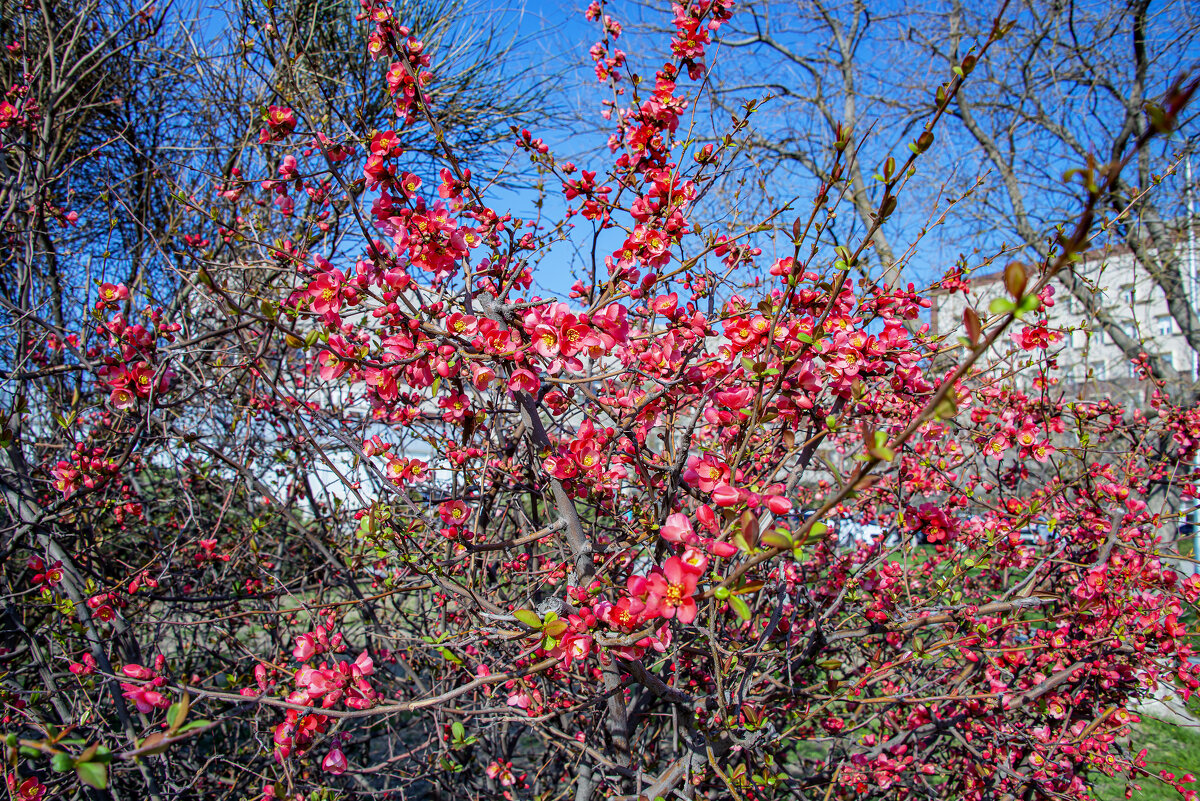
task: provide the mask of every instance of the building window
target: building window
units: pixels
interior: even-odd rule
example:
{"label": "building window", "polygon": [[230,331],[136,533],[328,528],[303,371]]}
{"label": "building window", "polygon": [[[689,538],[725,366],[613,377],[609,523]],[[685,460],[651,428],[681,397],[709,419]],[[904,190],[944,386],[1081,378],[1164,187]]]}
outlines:
{"label": "building window", "polygon": [[1082,329],[1077,329],[1072,332],[1072,346],[1077,349],[1081,349],[1086,347],[1087,339],[1087,332]]}
{"label": "building window", "polygon": [[1136,302],[1136,290],[1134,284],[1127,284],[1122,287],[1121,291],[1123,300],[1131,306]]}
{"label": "building window", "polygon": [[1093,378],[1099,381],[1103,381],[1107,379],[1106,363],[1102,361],[1091,362],[1091,367]]}
{"label": "building window", "polygon": [[1063,310],[1068,313],[1074,313],[1076,301],[1074,296],[1068,292],[1065,295],[1062,302]]}
{"label": "building window", "polygon": [[1131,361],[1126,363],[1127,365],[1127,372],[1129,378],[1137,378],[1138,369],[1134,362]]}
{"label": "building window", "polygon": [[1174,323],[1173,318],[1169,315],[1163,315],[1156,318],[1156,329],[1159,336],[1167,336],[1174,333]]}

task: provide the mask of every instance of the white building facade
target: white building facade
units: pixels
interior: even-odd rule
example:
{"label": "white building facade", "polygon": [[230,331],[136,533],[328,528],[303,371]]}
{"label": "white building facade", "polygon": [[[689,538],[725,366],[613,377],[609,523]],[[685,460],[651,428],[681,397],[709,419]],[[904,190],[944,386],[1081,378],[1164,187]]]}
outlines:
{"label": "white building facade", "polygon": [[[1147,355],[1158,356],[1182,377],[1196,376],[1196,356],[1168,309],[1166,295],[1130,251],[1122,248],[1088,252],[1072,269],[1086,287],[1096,308],[1102,309]],[[1062,336],[1046,350],[1057,359],[1059,384],[1105,393],[1117,387],[1137,392],[1137,369],[1077,298],[1058,280],[1052,281],[1054,305],[1045,311],[1049,329]],[[931,333],[950,342],[964,333],[962,317],[965,306],[971,305],[987,325],[988,307],[995,298],[1008,298],[1002,271],[965,277],[970,286],[967,292],[936,289],[932,296]],[[1196,308],[1195,274],[1200,255],[1184,241],[1180,256],[1192,304]],[[1022,352],[1006,337],[985,360],[1011,359],[1019,382]],[[1027,321],[1039,320],[1041,315],[1029,315]],[[1031,274],[1028,281],[1032,284],[1038,277]]]}

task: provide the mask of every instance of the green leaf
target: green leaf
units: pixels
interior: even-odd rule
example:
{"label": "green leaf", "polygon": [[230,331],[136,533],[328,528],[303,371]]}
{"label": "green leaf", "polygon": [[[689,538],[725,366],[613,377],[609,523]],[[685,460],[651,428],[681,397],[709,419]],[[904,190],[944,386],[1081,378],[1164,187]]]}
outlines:
{"label": "green leaf", "polygon": [[785,534],[779,531],[771,531],[762,536],[761,541],[766,545],[775,548],[790,550],[793,546],[792,540]]}
{"label": "green leaf", "polygon": [[1035,295],[1027,295],[1021,299],[1016,308],[1017,315],[1022,315],[1036,311],[1040,306],[1040,299]]}
{"label": "green leaf", "polygon": [[886,432],[876,431],[873,438],[874,443],[872,447],[868,448],[868,451],[871,456],[884,461],[891,462],[895,457],[894,451],[886,446],[888,440]]}
{"label": "green leaf", "polygon": [[949,420],[956,416],[958,410],[956,404],[951,400],[947,398],[939,402],[934,412],[936,418],[942,420]]}
{"label": "green leaf", "polygon": [[97,789],[104,789],[107,785],[107,767],[103,763],[93,762],[86,762],[76,766],[77,775],[81,783]]}
{"label": "green leaf", "polygon": [[989,312],[993,314],[1006,314],[1012,312],[1016,307],[1012,301],[1004,298],[995,298],[989,305]]}
{"label": "green leaf", "polygon": [[177,733],[181,734],[190,730],[211,725],[211,721],[204,719],[196,719],[198,720],[193,720],[187,723],[180,728]]}
{"label": "green leaf", "polygon": [[749,620],[751,616],[751,611],[747,603],[741,598],[737,596],[731,596],[728,600],[729,605],[736,615],[743,620]]}
{"label": "green leaf", "polygon": [[758,517],[752,512],[747,510],[741,514],[738,534],[740,537],[735,535],[735,543],[741,547],[748,552],[753,550],[757,546],[760,532]]}
{"label": "green leaf", "polygon": [[518,609],[513,614],[514,618],[521,623],[531,628],[540,630],[543,624],[541,619],[535,612],[525,609]]}
{"label": "green leaf", "polygon": [[1028,280],[1027,272],[1022,264],[1015,262],[1010,262],[1005,268],[1003,273],[1005,286],[1011,297],[1015,300],[1020,299],[1024,293]]}
{"label": "green leaf", "polygon": [[190,707],[190,699],[186,691],[179,702],[171,704],[168,710],[167,717],[169,725],[169,731],[173,733],[179,729],[185,721]]}
{"label": "green leaf", "polygon": [[452,735],[455,741],[462,741],[465,737],[465,728],[460,721],[454,721],[452,725]]}
{"label": "green leaf", "polygon": [[462,660],[448,648],[442,647],[440,650],[441,655],[448,661],[458,665],[464,664]]}
{"label": "green leaf", "polygon": [[167,738],[166,732],[160,731],[155,731],[145,738],[137,742],[138,749],[142,755],[152,755],[164,753],[170,744],[164,742]]}
{"label": "green leaf", "polygon": [[877,447],[871,450],[871,455],[883,461],[892,462],[895,458],[895,452],[891,449],[887,447]]}

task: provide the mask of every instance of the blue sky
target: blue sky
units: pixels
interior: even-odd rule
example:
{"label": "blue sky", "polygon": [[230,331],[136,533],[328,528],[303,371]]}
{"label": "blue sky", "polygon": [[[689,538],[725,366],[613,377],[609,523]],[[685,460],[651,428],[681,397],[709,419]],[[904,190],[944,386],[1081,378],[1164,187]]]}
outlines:
{"label": "blue sky", "polygon": [[[582,0],[530,0],[498,6],[477,3],[466,7],[459,25],[463,37],[491,29],[513,42],[512,54],[504,69],[514,82],[542,85],[556,114],[530,126],[535,136],[543,137],[560,160],[572,160],[582,168],[596,169],[611,161],[605,148],[600,102],[587,50],[600,36],[599,26],[584,20]],[[882,94],[881,116],[886,119],[888,93],[907,93],[932,67],[941,68],[932,57],[899,64],[886,48],[888,36],[907,25],[934,29],[940,22],[931,2],[908,8],[896,0],[869,4],[878,18],[865,60],[864,84]],[[647,41],[661,54],[669,39],[664,33],[648,38],[638,24],[668,25],[668,13],[635,3],[616,0],[605,9],[625,25],[626,34],[620,42],[640,72],[650,77],[663,60],[648,51]],[[922,286],[953,264],[960,251],[969,254],[978,245],[995,246],[997,240],[977,236],[964,226],[946,227],[930,234],[906,277]],[[572,281],[572,273],[591,237],[582,218],[570,241],[557,247],[537,265],[537,283],[543,293],[564,297]],[[946,174],[930,180],[922,170],[918,179],[920,192],[909,192],[886,229],[894,249],[902,252],[935,206],[932,185]],[[713,57],[719,74],[733,74],[732,65],[743,64],[750,75],[761,74],[763,81],[797,82],[803,74],[762,53],[726,50]],[[954,160],[958,176],[963,182],[986,172],[957,137],[940,135],[932,155]],[[887,120],[877,126],[865,151],[869,168],[891,153],[903,159],[908,134],[889,133]],[[490,194],[494,207],[525,217],[533,216],[536,194],[530,190],[493,189]],[[769,185],[779,202],[812,196],[814,182],[800,170],[773,179]],[[783,131],[794,122],[779,112],[785,108],[782,99],[769,102],[754,122],[769,135]],[[780,35],[787,44],[804,53],[818,54],[829,43],[802,29]],[[556,179],[548,178],[543,219],[554,221],[564,208]],[[1177,54],[1174,64],[1185,64],[1196,59],[1195,47]],[[869,107],[859,128],[865,130],[876,118]],[[1168,25],[1153,28],[1155,35],[1172,35]],[[780,3],[771,7],[780,11],[794,7],[795,3]],[[1187,6],[1177,1],[1163,4],[1168,10]],[[609,252],[620,243],[619,235],[606,246]],[[748,17],[743,13],[734,19],[735,27]],[[219,16],[225,0],[214,6]],[[1164,42],[1152,41],[1152,47],[1167,46]],[[435,71],[438,56],[432,52]],[[847,208],[842,218],[853,216]]]}
{"label": "blue sky", "polygon": [[[567,158],[583,167],[605,164],[607,153],[597,152],[605,138],[596,132],[602,122],[587,50],[599,37],[598,26],[583,19],[583,3],[545,0],[473,12],[512,31],[518,37],[517,62],[523,76],[552,76],[551,96],[561,110],[574,110],[580,120],[564,126],[553,121],[533,132],[546,140],[559,158]],[[975,247],[996,247],[1003,236],[982,235],[964,223],[933,230],[924,243],[905,278],[922,285],[939,276],[964,252],[969,260]],[[865,59],[864,83],[884,97],[880,113],[886,120],[888,92],[905,92],[930,70],[944,70],[944,64],[934,59],[900,65],[889,52]],[[666,15],[629,2],[614,2],[605,9],[625,25],[624,47],[647,77],[662,61],[651,56],[635,57],[646,49],[637,23],[668,23]],[[923,186],[924,192],[910,191],[887,229],[895,251],[902,252],[936,205],[932,186]],[[935,149],[954,163],[956,180],[968,183],[978,175],[991,182],[998,180],[971,153],[972,145],[961,133],[940,133]],[[937,26],[937,14],[918,4],[916,12],[908,11],[897,2],[870,5],[877,14],[892,14],[891,27],[876,22],[878,45],[904,25]],[[571,247],[559,247],[539,265],[538,283],[550,293],[562,295],[570,285]],[[866,158],[881,162],[890,153],[902,160],[908,135],[890,134],[884,121],[865,150]],[[791,173],[786,180],[776,179],[772,184],[780,200],[810,196],[814,182],[802,173]],[[766,80],[791,80],[781,62],[739,52],[737,57]],[[532,192],[501,192],[493,195],[499,205],[532,213]],[[1170,65],[1183,65],[1197,58],[1193,42],[1170,57]],[[1052,174],[1075,164],[1048,150],[1035,155],[1055,165]],[[781,123],[769,104],[756,121],[768,132]],[[1151,47],[1169,47],[1161,38],[1175,34],[1160,22],[1152,30]],[[804,37],[802,30],[786,41],[794,47],[820,49],[823,44]],[[1107,133],[1099,126],[1083,126],[1081,132],[1103,148]],[[562,206],[556,202],[557,182],[547,181],[547,217]],[[872,108],[861,109],[864,127],[872,123]],[[1127,48],[1127,43],[1115,36],[1110,47]],[[944,167],[937,171],[936,182],[949,175]],[[666,37],[659,34],[654,46],[665,47]],[[589,239],[577,230],[576,246]],[[916,181],[927,180],[924,168]],[[732,58],[729,51],[715,58]]]}

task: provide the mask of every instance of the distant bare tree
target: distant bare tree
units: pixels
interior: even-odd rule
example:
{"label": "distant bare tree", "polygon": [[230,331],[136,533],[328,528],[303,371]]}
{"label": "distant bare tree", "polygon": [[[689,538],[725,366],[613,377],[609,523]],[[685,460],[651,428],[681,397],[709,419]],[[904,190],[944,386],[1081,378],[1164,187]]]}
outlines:
{"label": "distant bare tree", "polygon": [[[351,228],[338,223],[347,206],[334,207],[323,231],[320,202],[299,210],[290,229],[276,224],[270,237],[223,236],[224,218],[194,214],[220,192],[242,192],[235,214],[252,221],[273,194],[259,184],[280,166],[251,151],[269,104],[293,105],[312,131],[328,132],[357,154],[344,173],[361,176],[373,121],[385,119],[384,64],[366,57],[366,25],[354,21],[354,0],[233,5],[229,26],[201,25],[170,8],[134,0],[36,1],[0,0],[0,83],[0,384],[0,564],[19,572],[31,552],[61,564],[70,632],[63,642],[50,639],[57,612],[37,610],[0,621],[0,640],[16,638],[39,659],[61,647],[90,655],[107,675],[118,662],[140,660],[149,639],[116,618],[111,643],[105,642],[86,602],[97,587],[120,583],[94,561],[101,549],[128,565],[154,553],[178,553],[181,544],[235,518],[251,527],[260,498],[273,495],[300,544],[274,555],[280,571],[302,585],[344,582],[348,567],[341,557],[298,531],[300,516],[321,526],[331,506],[319,473],[322,457],[301,447],[288,455],[290,474],[262,456],[276,454],[276,439],[293,424],[271,409],[251,408],[260,374],[268,374],[298,396],[308,375],[283,337],[262,337],[260,299],[288,297],[280,263],[272,255],[284,239],[333,251]],[[460,3],[413,3],[405,12],[417,35],[448,44],[438,56],[439,127],[456,148],[487,164],[488,150],[505,137],[533,88],[505,75],[505,43],[467,39]],[[96,325],[95,307],[101,282],[124,285],[113,312],[164,344],[162,368],[145,379],[157,383],[171,370],[183,370],[205,390],[181,393],[150,413],[114,423],[108,390],[93,379],[108,366],[102,351],[128,346],[130,366],[137,364],[138,332]],[[46,500],[53,465],[86,447],[145,498],[145,542],[129,551],[110,537],[125,512],[120,502],[97,516],[73,516]],[[49,724],[68,727],[68,679],[41,669],[36,684],[54,698]],[[98,684],[116,712],[115,728],[135,747],[137,717],[114,680]],[[187,793],[141,762],[130,773],[152,801]],[[86,416],[107,434],[80,441],[68,426]],[[155,492],[166,475],[196,490],[186,498]],[[177,332],[155,332],[155,317],[185,320]],[[416,147],[419,124],[401,140]],[[224,295],[194,291],[200,285],[220,287]],[[232,181],[235,167],[255,181]],[[211,438],[190,448],[199,431]],[[236,303],[254,313],[232,315]]]}
{"label": "distant bare tree", "polygon": [[[971,154],[997,176],[991,191],[980,193],[978,202],[983,224],[1017,235],[1026,246],[1042,255],[1049,249],[1048,221],[1073,192],[1058,167],[1081,166],[1093,157],[1102,163],[1123,157],[1135,138],[1153,124],[1176,71],[1187,67],[1186,55],[1194,56],[1199,22],[1187,4],[1169,4],[1152,12],[1148,0],[1091,7],[1074,3],[1030,4],[1021,8],[997,58],[987,60],[957,97],[954,112],[976,149]],[[1178,140],[1154,152],[1143,151],[1106,197],[1107,231],[1111,242],[1128,248],[1165,297],[1169,311],[1193,350],[1200,350],[1200,320],[1187,292],[1177,230],[1168,213],[1145,192],[1160,181],[1163,168],[1173,169],[1172,156],[1179,146]],[[1106,336],[1132,361],[1143,349],[1143,344],[1123,327],[1086,277],[1075,270],[1061,273],[1058,280],[1084,307]],[[910,37],[941,57],[950,59],[976,37],[981,19],[959,2],[952,3],[943,45],[927,34],[913,30]],[[1171,365],[1152,355],[1150,364],[1157,377],[1173,380],[1179,378]]]}
{"label": "distant bare tree", "polygon": [[[1195,59],[1198,24],[1194,8],[1179,2],[1152,9],[1147,1],[1086,6],[1071,2],[1031,2],[967,6],[957,1],[938,7],[874,9],[866,0],[832,3],[818,1],[795,8],[771,2],[759,2],[723,42],[726,47],[754,49],[756,60],[730,59],[718,68],[721,104],[731,109],[748,96],[770,94],[745,142],[776,177],[776,187],[799,172],[825,181],[830,150],[839,139],[856,150],[843,191],[854,207],[857,224],[870,227],[877,183],[869,179],[891,155],[902,157],[913,125],[934,109],[936,90],[994,29],[998,13],[1009,29],[985,59],[979,59],[948,110],[954,120],[939,136],[934,157],[919,168],[930,209],[946,191],[973,223],[967,230],[980,241],[1018,243],[1042,258],[1054,240],[1050,225],[1077,195],[1075,182],[1063,180],[1063,172],[1094,157],[1102,163],[1119,158],[1152,121],[1149,105],[1162,103],[1174,77]],[[1141,154],[1106,200],[1104,229],[1112,243],[1129,248],[1166,297],[1172,315],[1193,349],[1200,348],[1200,319],[1188,299],[1174,210],[1149,201],[1145,195],[1182,147],[1177,138]],[[1078,272],[1065,272],[1057,279],[1085,306],[1102,331],[1132,360],[1144,349]],[[886,282],[898,281],[905,259],[892,242],[924,234],[922,217],[898,213],[890,225],[875,232],[874,248]],[[1179,378],[1170,365],[1151,354],[1151,368],[1161,379]],[[878,141],[877,129],[889,131],[894,140]],[[1175,121],[1189,135],[1188,120]]]}
{"label": "distant bare tree", "polygon": [[[900,141],[880,143],[869,134],[876,124],[897,119],[895,96],[902,91],[894,75],[870,69],[877,57],[867,53],[877,46],[880,33],[899,24],[900,15],[890,11],[883,17],[873,15],[863,0],[840,4],[817,1],[792,8],[767,2],[750,7],[722,42],[726,47],[755,50],[754,59],[732,58],[717,62],[720,90],[714,93],[715,103],[731,112],[748,93],[766,94],[771,98],[757,114],[755,122],[769,121],[766,125],[748,128],[745,145],[756,152],[763,168],[780,176],[793,175],[796,168],[816,181],[829,181],[832,149],[840,145],[856,155],[847,161],[844,192],[854,211],[854,224],[870,229],[878,202],[871,175]],[[888,285],[899,279],[900,268],[888,232],[880,226],[871,237],[877,261]],[[909,124],[883,126],[893,135],[909,136]],[[746,66],[766,63],[772,68],[749,72]],[[831,228],[827,233],[835,241],[847,234]]]}

